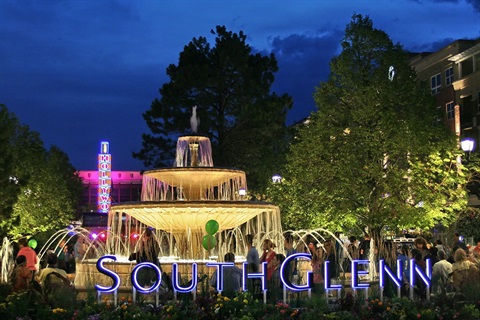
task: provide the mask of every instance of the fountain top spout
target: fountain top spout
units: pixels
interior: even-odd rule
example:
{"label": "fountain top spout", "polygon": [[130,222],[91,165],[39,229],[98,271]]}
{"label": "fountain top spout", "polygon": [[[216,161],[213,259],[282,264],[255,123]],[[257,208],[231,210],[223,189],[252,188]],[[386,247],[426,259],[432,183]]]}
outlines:
{"label": "fountain top spout", "polygon": [[193,106],[195,107],[192,107],[192,115],[190,119],[191,129],[193,133],[197,133],[198,129],[198,124],[199,126],[200,121],[196,114],[196,110],[197,106]]}

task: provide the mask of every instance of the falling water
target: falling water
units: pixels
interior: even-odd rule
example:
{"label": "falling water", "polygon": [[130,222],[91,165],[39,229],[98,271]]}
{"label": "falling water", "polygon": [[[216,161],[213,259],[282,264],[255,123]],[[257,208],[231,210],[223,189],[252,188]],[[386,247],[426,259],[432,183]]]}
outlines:
{"label": "falling water", "polygon": [[[131,246],[125,245],[131,234],[140,234],[148,227],[154,227],[157,239],[161,239],[163,253],[183,259],[208,259],[212,256],[221,256],[228,251],[232,251],[239,256],[246,254],[243,239],[246,234],[253,234],[259,242],[265,237],[269,237],[279,245],[283,242],[279,208],[271,203],[256,201],[248,201],[244,192],[248,191],[245,172],[236,169],[218,168],[213,166],[211,143],[208,137],[197,135],[181,136],[177,141],[176,160],[173,168],[165,168],[146,171],[143,175],[141,202],[113,205],[109,213],[109,235],[123,235],[122,239],[124,244],[122,248],[109,237],[106,246],[113,252],[120,252],[126,248],[132,250]],[[219,223],[220,229],[215,235],[218,245],[210,251],[202,249],[202,238],[206,235],[205,226],[206,222],[213,219]],[[194,117],[196,110],[194,108],[191,121],[195,124]]]}
{"label": "falling water", "polygon": [[13,249],[11,243],[7,237],[4,237],[0,251],[0,283],[5,283],[9,281],[10,275],[14,267]]}

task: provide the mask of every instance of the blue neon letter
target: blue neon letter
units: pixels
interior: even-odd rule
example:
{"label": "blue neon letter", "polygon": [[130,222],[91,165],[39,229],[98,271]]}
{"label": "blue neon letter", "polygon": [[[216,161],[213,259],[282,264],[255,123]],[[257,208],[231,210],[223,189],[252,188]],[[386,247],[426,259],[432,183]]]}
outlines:
{"label": "blue neon letter", "polygon": [[325,262],[324,260],[324,277],[325,279],[324,284],[325,290],[334,289],[341,289],[343,286],[340,284],[331,285],[331,279],[329,271],[329,267],[330,261],[326,260]]}
{"label": "blue neon letter", "polygon": [[[131,280],[133,285],[136,289],[138,291],[141,293],[149,293],[154,291],[157,290],[161,283],[161,271],[158,267],[158,266],[150,262],[142,262],[134,267],[131,274]],[[146,289],[141,286],[138,282],[137,276],[139,271],[142,268],[152,268],[156,273],[156,282],[150,288]]]}
{"label": "blue neon letter", "polygon": [[311,283],[313,283],[313,271],[307,271],[306,278],[306,285],[300,285],[292,284],[289,278],[285,273],[286,267],[290,261],[290,260],[295,259],[301,258],[311,260],[312,256],[308,253],[296,253],[287,257],[282,264],[280,268],[280,277],[281,281],[285,286],[289,290],[297,292],[303,291],[311,289]]}
{"label": "blue neon letter", "polygon": [[223,290],[223,271],[224,267],[233,267],[234,265],[234,263],[233,262],[213,263],[208,262],[207,261],[206,266],[210,267],[211,266],[216,266],[217,270],[216,271],[216,288],[217,292],[222,292]]}
{"label": "blue neon letter", "polygon": [[179,279],[178,264],[173,262],[172,267],[172,285],[175,291],[177,292],[184,293],[188,293],[195,290],[198,282],[198,270],[196,262],[192,264],[192,278],[190,286],[186,287],[181,287],[179,283]]}
{"label": "blue neon letter", "polygon": [[97,260],[96,267],[99,272],[112,278],[113,282],[113,284],[111,287],[107,287],[96,284],[95,289],[100,292],[106,293],[110,293],[116,291],[120,285],[120,277],[114,272],[109,269],[105,268],[103,265],[103,261],[106,259],[110,259],[114,261],[116,261],[116,256],[112,255],[106,255]]}
{"label": "blue neon letter", "polygon": [[384,260],[383,259],[379,261],[379,275],[380,287],[383,288],[385,287],[385,271],[393,281],[398,288],[401,288],[402,280],[403,277],[402,266],[401,260],[397,260],[397,275],[395,275],[388,265],[386,265]]}
{"label": "blue neon letter", "polygon": [[360,264],[367,265],[369,264],[369,260],[353,260],[351,264],[352,276],[352,288],[355,289],[363,289],[368,288],[371,286],[367,283],[359,283],[358,275],[368,275],[369,272],[365,270],[358,270],[358,265]]}
{"label": "blue neon letter", "polygon": [[431,264],[431,259],[427,259],[426,262],[426,275],[420,267],[416,265],[415,260],[416,259],[410,259],[410,282],[412,287],[416,285],[416,281],[415,272],[426,285],[427,287],[431,287],[431,279],[432,275]]}
{"label": "blue neon letter", "polygon": [[262,292],[266,291],[267,273],[267,262],[265,262],[261,263],[262,271],[263,272],[255,273],[248,273],[248,267],[247,269],[248,263],[244,261],[243,266],[243,279],[242,289],[243,291],[247,291],[247,279],[250,278],[259,278],[263,281],[261,281],[262,285]]}

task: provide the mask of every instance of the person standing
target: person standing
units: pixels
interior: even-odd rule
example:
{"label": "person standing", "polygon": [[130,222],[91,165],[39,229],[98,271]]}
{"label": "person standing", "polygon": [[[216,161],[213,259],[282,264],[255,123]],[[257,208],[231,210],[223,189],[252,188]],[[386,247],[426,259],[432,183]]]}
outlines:
{"label": "person standing", "polygon": [[313,274],[313,283],[312,292],[316,294],[320,294],[324,292],[323,288],[324,284],[323,271],[323,253],[321,248],[317,248],[317,243],[318,243],[316,239],[310,238],[308,245],[308,252],[312,255],[311,266]]}
{"label": "person standing", "polygon": [[259,255],[257,250],[253,244],[253,235],[249,234],[247,234],[245,239],[246,243],[247,251],[247,257],[246,257],[248,264],[251,268],[253,272],[258,272],[258,270],[260,262]]}
{"label": "person standing", "polygon": [[465,251],[465,252],[469,252],[469,251],[464,242],[460,241],[460,234],[458,233],[454,233],[453,237],[453,241],[452,248],[450,252],[450,257],[449,255],[448,261],[453,264],[455,262],[455,252],[459,249],[461,249]]}
{"label": "person standing", "polygon": [[442,250],[446,253],[447,253],[446,249],[443,245],[442,241],[439,239],[438,238],[435,242],[435,246],[437,249],[438,250]]}
{"label": "person standing", "polygon": [[425,259],[429,255],[429,251],[427,242],[425,238],[421,237],[417,237],[414,241],[415,248],[422,254],[422,259]]}
{"label": "person standing", "polygon": [[460,239],[461,237],[459,233],[455,233],[453,236],[452,255],[454,255],[455,251],[460,248],[467,252],[468,252],[468,249],[465,243]]}
{"label": "person standing", "polygon": [[275,247],[275,244],[269,239],[265,239],[262,244],[262,248],[263,252],[262,256],[260,258],[260,263],[267,262],[267,281],[270,281],[272,277],[275,266],[273,262],[273,260],[276,256],[276,252],[274,251]]}
{"label": "person standing", "polygon": [[369,260],[370,246],[370,236],[367,234],[364,235],[364,239],[365,240],[361,241],[359,248],[359,259],[362,260]]}
{"label": "person standing", "polygon": [[[159,267],[159,260],[158,256],[160,252],[160,247],[158,242],[155,237],[151,228],[147,228],[143,234],[140,240],[139,247],[137,254],[137,263],[150,262]],[[139,274],[138,281],[140,285],[144,286],[148,286],[156,280],[155,273],[153,269],[148,267],[144,267],[139,270]]]}
{"label": "person standing", "polygon": [[357,248],[357,238],[353,235],[349,237],[349,243],[347,249],[348,257],[347,255],[344,259],[344,263],[343,268],[345,272],[351,272],[351,262],[350,258],[353,260],[358,260],[359,258],[359,248]]}
{"label": "person standing", "polygon": [[[370,250],[370,238],[369,234],[365,234],[364,236],[364,240],[362,241],[361,242],[359,246],[359,259],[362,260],[369,260]],[[368,270],[368,266],[363,264],[359,266],[359,270]]]}
{"label": "person standing", "polygon": [[400,261],[401,269],[403,273],[403,278],[404,282],[408,282],[409,276],[409,271],[408,273],[409,267],[409,249],[408,245],[405,244],[400,246],[397,249],[397,261]]}
{"label": "person standing", "polygon": [[31,271],[31,279],[33,279],[33,275],[34,277],[36,271],[38,271],[39,261],[38,257],[36,253],[32,248],[28,246],[28,242],[26,238],[21,238],[18,242],[20,249],[17,255],[17,257],[21,255],[25,256],[26,260],[26,262],[25,267]]}
{"label": "person standing", "polygon": [[[288,257],[298,252],[296,250],[294,247],[293,242],[293,237],[291,233],[285,234],[284,245],[286,253],[286,257]],[[293,282],[293,277],[297,275],[297,261],[294,259],[289,262],[285,267],[285,272],[287,275],[289,280]]]}
{"label": "person standing", "polygon": [[84,257],[86,253],[87,249],[87,247],[85,243],[85,238],[84,240],[83,236],[78,236],[77,240],[74,246],[74,250],[75,262],[80,262]]}
{"label": "person standing", "polygon": [[66,258],[66,254],[68,249],[66,244],[65,240],[62,239],[55,250],[56,251],[54,251],[57,257],[58,262],[57,263],[57,267],[66,271],[67,271]]}
{"label": "person standing", "polygon": [[336,250],[332,240],[330,239],[329,239],[325,241],[323,246],[325,251],[324,254],[324,261],[329,261],[328,268],[329,275],[332,282],[333,283],[335,283],[336,279],[338,276],[337,267],[337,263]]}
{"label": "person standing", "polygon": [[274,269],[271,280],[269,284],[269,293],[271,298],[274,298],[275,301],[279,299],[282,299],[283,293],[283,284],[281,280],[280,270],[281,268],[282,263],[284,262],[286,257],[282,254],[276,254],[274,260],[273,259]]}
{"label": "person standing", "polygon": [[433,265],[432,272],[432,293],[439,294],[446,293],[450,282],[449,280],[449,276],[452,272],[452,264],[446,260],[447,256],[444,250],[437,250],[437,257],[439,261]]}

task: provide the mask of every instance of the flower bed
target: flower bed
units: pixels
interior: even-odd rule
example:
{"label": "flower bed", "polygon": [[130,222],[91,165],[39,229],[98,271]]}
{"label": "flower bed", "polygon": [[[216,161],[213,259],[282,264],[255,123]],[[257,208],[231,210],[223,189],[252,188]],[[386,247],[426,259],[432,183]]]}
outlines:
{"label": "flower bed", "polygon": [[[412,300],[405,298],[395,298],[380,300],[371,298],[367,300],[354,297],[347,293],[343,298],[328,302],[319,296],[308,299],[301,297],[288,304],[281,302],[273,302],[265,304],[248,293],[242,293],[232,297],[213,295],[207,293],[200,295],[193,301],[190,296],[180,296],[176,302],[171,296],[164,296],[158,307],[146,301],[133,302],[130,298],[121,297],[116,307],[106,299],[99,303],[93,293],[89,294],[86,300],[73,303],[61,307],[51,306],[44,298],[29,291],[19,293],[7,295],[3,294],[0,298],[0,319],[30,320],[57,319],[66,319],[70,320],[83,319],[93,320],[108,319],[140,319],[144,320],[153,319],[231,319],[254,320],[266,319],[375,319],[433,319],[437,320],[460,319],[480,319],[480,301],[474,302],[459,302],[457,296],[445,297],[428,302],[420,300]],[[0,294],[6,290],[0,290]]]}

